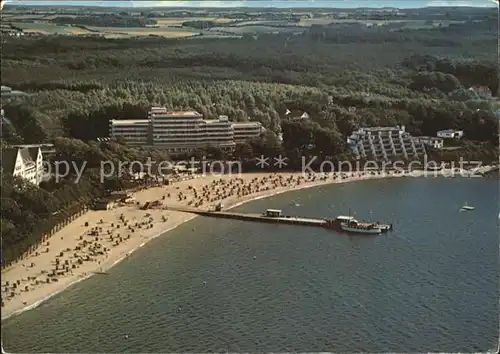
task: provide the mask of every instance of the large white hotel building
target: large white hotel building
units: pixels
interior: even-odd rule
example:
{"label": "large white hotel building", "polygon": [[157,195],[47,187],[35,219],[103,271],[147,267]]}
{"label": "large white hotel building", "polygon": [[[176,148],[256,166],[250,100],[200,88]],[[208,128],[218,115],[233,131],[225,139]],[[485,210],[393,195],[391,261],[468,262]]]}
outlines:
{"label": "large white hotel building", "polygon": [[207,120],[199,113],[195,111],[169,111],[164,107],[153,107],[149,110],[147,119],[135,120],[110,120],[110,137],[115,138],[121,138],[129,144],[137,146],[152,146],[164,148],[171,152],[185,152],[209,146],[219,147],[223,149],[233,149],[236,144],[260,136],[264,129],[260,122],[230,122],[227,116],[221,116],[215,120]]}

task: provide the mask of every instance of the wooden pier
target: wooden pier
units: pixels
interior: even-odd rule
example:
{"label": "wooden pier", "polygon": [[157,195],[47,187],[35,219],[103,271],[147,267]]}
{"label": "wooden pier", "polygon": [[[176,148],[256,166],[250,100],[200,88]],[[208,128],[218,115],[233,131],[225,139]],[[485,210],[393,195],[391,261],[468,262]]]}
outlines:
{"label": "wooden pier", "polygon": [[171,210],[175,211],[195,214],[208,217],[220,218],[238,220],[255,222],[272,223],[285,224],[320,227],[327,227],[327,222],[323,219],[297,217],[291,216],[269,217],[262,214],[254,213],[240,213],[236,212],[214,211],[202,210],[194,208],[178,207],[166,207],[166,210]]}

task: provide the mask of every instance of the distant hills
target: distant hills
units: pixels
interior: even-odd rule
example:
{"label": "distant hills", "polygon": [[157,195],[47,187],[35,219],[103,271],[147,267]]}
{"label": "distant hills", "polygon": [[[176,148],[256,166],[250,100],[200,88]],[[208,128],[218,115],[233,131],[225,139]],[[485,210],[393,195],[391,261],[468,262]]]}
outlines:
{"label": "distant hills", "polygon": [[37,1],[31,0],[7,0],[7,6],[17,5],[30,6],[79,6],[102,7],[131,7],[135,8],[140,7],[201,7],[205,8],[212,7],[241,7],[264,8],[268,7],[285,8],[358,8],[362,7],[369,8],[418,8],[431,6],[444,7],[454,6],[467,7],[496,7],[495,0],[394,0],[390,1],[386,0],[376,0],[372,1],[360,0],[251,0],[229,1],[172,1],[168,0],[152,1],[135,1],[131,0],[117,1],[85,1],[77,0],[73,1],[69,0],[56,1],[44,0]]}

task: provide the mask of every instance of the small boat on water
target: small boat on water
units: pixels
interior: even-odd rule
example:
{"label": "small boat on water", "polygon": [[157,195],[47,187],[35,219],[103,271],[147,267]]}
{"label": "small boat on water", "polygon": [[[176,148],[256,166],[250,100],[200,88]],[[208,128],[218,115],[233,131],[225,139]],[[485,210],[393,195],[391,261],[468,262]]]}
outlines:
{"label": "small boat on water", "polygon": [[325,227],[330,229],[334,229],[338,231],[341,231],[353,233],[374,234],[378,234],[392,230],[392,224],[382,224],[377,222],[373,222],[359,221],[352,216],[339,216],[333,220],[325,220]]}
{"label": "small boat on water", "polygon": [[371,234],[378,234],[382,233],[382,230],[380,226],[375,223],[367,223],[359,222],[355,220],[352,220],[347,223],[342,223],[341,226],[342,230],[348,232],[354,233]]}
{"label": "small boat on water", "polygon": [[475,209],[474,207],[468,205],[467,202],[460,208],[459,212],[460,210],[460,212],[467,211],[471,211]]}

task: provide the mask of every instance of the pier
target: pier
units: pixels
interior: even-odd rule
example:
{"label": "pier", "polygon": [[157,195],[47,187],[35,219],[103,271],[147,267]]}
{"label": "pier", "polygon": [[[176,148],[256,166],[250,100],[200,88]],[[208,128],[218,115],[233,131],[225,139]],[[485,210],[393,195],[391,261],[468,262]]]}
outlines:
{"label": "pier", "polygon": [[[265,213],[261,214],[255,213],[243,213],[217,210],[203,210],[195,208],[183,207],[165,207],[165,210],[169,210],[194,214],[202,216],[218,218],[238,220],[254,222],[282,224],[320,227],[335,230],[339,232],[358,233],[368,233],[372,234],[386,232],[392,229],[392,224],[384,224],[369,222],[360,222],[349,216],[339,216],[335,219],[324,219],[281,215],[281,210],[268,209]],[[349,223],[353,222],[357,225],[362,226],[355,229],[346,231],[343,226],[345,222]],[[369,232],[373,227],[378,228],[378,232]]]}
{"label": "pier", "polygon": [[210,217],[229,219],[246,221],[270,223],[286,224],[308,226],[327,227],[327,222],[323,219],[289,216],[283,216],[271,217],[256,213],[242,213],[236,212],[214,211],[202,210],[194,208],[178,207],[168,207],[165,209],[176,211],[195,214],[203,216]]}

